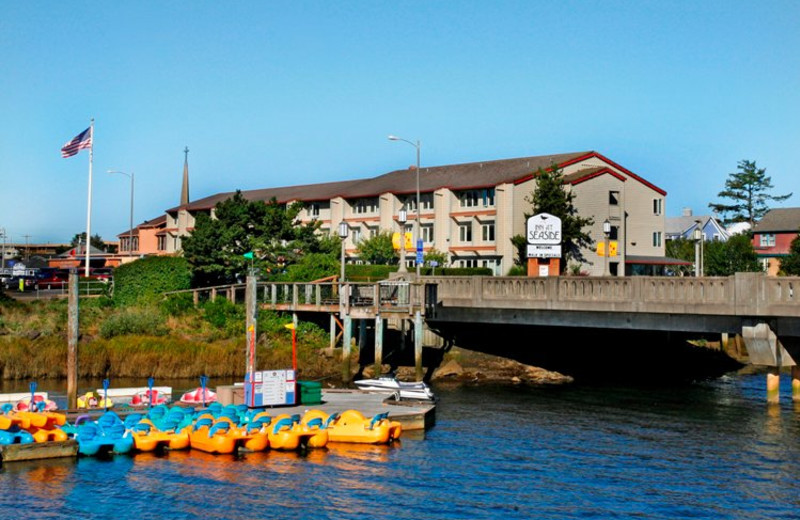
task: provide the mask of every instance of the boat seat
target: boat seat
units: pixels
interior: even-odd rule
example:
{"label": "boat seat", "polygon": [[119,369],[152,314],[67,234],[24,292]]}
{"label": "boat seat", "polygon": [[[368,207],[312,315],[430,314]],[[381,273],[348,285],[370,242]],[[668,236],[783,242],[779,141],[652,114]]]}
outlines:
{"label": "boat seat", "polygon": [[316,427],[321,428],[323,428],[323,422],[321,418],[319,417],[315,417],[306,423],[306,425],[310,428]]}
{"label": "boat seat", "polygon": [[226,433],[230,428],[230,423],[226,421],[222,421],[214,424],[209,431],[209,437],[213,437],[217,432]]}
{"label": "boat seat", "polygon": [[132,430],[136,432],[139,432],[150,433],[151,429],[151,425],[147,423],[138,423],[133,426]]}
{"label": "boat seat", "polygon": [[143,419],[144,415],[136,413],[135,414],[131,414],[126,417],[124,423],[127,428],[132,428]]}
{"label": "boat seat", "polygon": [[375,425],[385,419],[388,419],[388,412],[385,412],[377,414],[371,419],[369,426],[367,428],[367,429],[372,430]]}
{"label": "boat seat", "polygon": [[197,420],[194,426],[194,431],[195,431],[202,427],[211,427],[213,424],[213,420],[210,418],[206,417],[202,417]]}
{"label": "boat seat", "polygon": [[273,434],[277,434],[279,431],[285,427],[289,429],[293,426],[294,422],[291,418],[283,418],[276,423],[273,427]]}
{"label": "boat seat", "polygon": [[339,418],[339,414],[338,412],[330,415],[327,419],[324,424],[324,428],[328,428],[329,427],[331,423],[335,422]]}

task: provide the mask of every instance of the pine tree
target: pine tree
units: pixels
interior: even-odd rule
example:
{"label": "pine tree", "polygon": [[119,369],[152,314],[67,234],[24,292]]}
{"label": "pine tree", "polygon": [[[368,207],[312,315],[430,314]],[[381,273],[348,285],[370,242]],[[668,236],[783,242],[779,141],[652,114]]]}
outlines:
{"label": "pine tree", "polygon": [[718,193],[719,197],[732,200],[731,204],[717,203],[710,203],[709,207],[715,212],[721,214],[724,218],[722,222],[726,225],[739,222],[749,222],[752,229],[756,221],[762,218],[770,209],[767,203],[771,201],[780,202],[790,197],[792,193],[776,196],[766,193],[774,187],[771,183],[771,177],[766,176],[766,168],[758,168],[755,161],[742,160],[738,164],[739,171],[731,173],[725,183],[725,189]]}
{"label": "pine tree", "polygon": [[783,274],[791,276],[796,276],[800,275],[800,235],[799,235],[793,239],[790,245],[789,254],[781,259],[780,264],[780,269]]}
{"label": "pine tree", "polygon": [[[575,194],[569,190],[565,190],[563,184],[563,173],[556,165],[552,165],[548,170],[539,169],[535,175],[536,183],[535,190],[524,200],[532,204],[533,213],[525,213],[525,219],[540,213],[548,213],[561,219],[562,225],[562,259],[560,271],[564,272],[569,261],[584,262],[585,258],[581,249],[592,247],[593,242],[589,234],[583,231],[583,227],[590,226],[594,223],[592,218],[579,216],[574,205]],[[520,266],[524,263],[523,254],[525,250],[526,240],[523,236],[517,235],[511,238],[512,243],[517,248],[519,257],[518,262]]]}

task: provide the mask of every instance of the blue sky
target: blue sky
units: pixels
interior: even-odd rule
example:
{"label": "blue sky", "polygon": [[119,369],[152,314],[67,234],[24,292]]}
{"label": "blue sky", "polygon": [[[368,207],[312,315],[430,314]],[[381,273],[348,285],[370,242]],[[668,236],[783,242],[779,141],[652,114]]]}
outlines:
{"label": "blue sky", "polygon": [[136,172],[135,222],[152,219],[179,202],[184,146],[190,147],[191,199],[225,191],[370,177],[415,163],[413,147],[385,139],[389,133],[422,142],[422,166],[590,150],[596,150],[667,191],[667,215],[679,215],[683,206],[705,214],[740,159],[755,160],[773,178],[774,194],[795,193],[783,206],[800,206],[796,158],[800,133],[800,1],[464,1],[342,2],[266,1],[212,2],[6,2],[0,21],[0,222],[14,242],[67,241],[86,226],[88,151],[62,160],[59,148],[95,120],[93,231],[110,240],[129,227],[129,179],[106,170]]}

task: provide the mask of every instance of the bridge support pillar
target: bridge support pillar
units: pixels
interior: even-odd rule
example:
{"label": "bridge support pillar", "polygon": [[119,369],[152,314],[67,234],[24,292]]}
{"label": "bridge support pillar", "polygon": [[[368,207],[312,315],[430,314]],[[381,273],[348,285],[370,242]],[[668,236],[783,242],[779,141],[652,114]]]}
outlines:
{"label": "bridge support pillar", "polygon": [[359,332],[357,346],[358,344],[359,349],[363,349],[367,342],[366,337],[367,339],[367,329],[366,325],[368,320],[362,319],[359,322]]}
{"label": "bridge support pillar", "polygon": [[780,367],[769,367],[767,374],[767,404],[778,404],[780,399],[779,385],[780,381]]}
{"label": "bridge support pillar", "polygon": [[350,360],[352,335],[351,328],[351,318],[348,313],[343,316],[343,335],[342,358],[342,383],[349,384],[351,377],[351,371]]}
{"label": "bridge support pillar", "polygon": [[375,333],[374,356],[374,376],[377,377],[382,373],[382,361],[383,339],[383,330],[384,320],[379,314],[375,319]]}
{"label": "bridge support pillar", "polygon": [[423,333],[423,322],[420,311],[416,311],[414,319],[414,349],[415,367],[416,381],[423,381],[422,353]]}

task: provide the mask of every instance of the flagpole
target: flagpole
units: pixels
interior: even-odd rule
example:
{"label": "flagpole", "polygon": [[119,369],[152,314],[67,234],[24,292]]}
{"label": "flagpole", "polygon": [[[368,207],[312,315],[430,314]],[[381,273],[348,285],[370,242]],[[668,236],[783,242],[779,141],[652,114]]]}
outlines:
{"label": "flagpole", "polygon": [[85,267],[84,276],[89,278],[90,270],[90,264],[91,220],[92,192],[92,177],[93,155],[93,135],[94,119],[92,117],[90,127],[90,136],[91,142],[89,156],[89,169],[88,192],[87,219],[86,244],[85,261]]}

